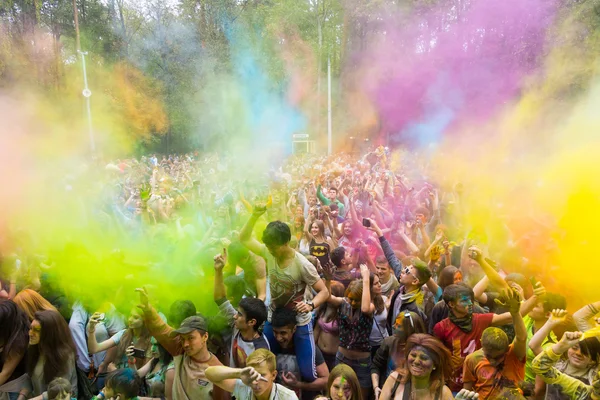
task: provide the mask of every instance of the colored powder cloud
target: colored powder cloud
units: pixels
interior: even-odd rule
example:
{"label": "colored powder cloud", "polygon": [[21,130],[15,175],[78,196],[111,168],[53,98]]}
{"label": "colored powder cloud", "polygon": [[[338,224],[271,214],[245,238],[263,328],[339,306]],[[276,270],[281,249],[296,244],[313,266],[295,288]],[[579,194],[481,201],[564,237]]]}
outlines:
{"label": "colored powder cloud", "polygon": [[[396,11],[383,18],[383,27],[372,38],[370,49],[359,54],[365,74],[362,85],[376,105],[385,129],[398,136],[397,140],[418,144],[438,139],[451,121],[474,120],[485,120],[520,92],[527,76],[538,68],[544,55],[545,34],[556,12],[557,2],[540,0],[528,1],[509,0],[462,2],[464,10],[446,4],[415,8],[408,13],[400,14]],[[440,121],[427,127],[428,121],[433,118]],[[426,136],[426,140],[420,140],[416,136]]]}

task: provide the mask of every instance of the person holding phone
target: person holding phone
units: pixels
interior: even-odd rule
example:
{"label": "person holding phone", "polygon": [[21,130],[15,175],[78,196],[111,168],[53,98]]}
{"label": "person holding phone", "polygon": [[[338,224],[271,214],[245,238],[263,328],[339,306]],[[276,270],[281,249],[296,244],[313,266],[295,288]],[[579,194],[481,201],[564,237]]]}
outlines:
{"label": "person holding phone", "polygon": [[[112,348],[117,347],[116,353],[113,362],[115,369],[127,368],[131,364],[135,364],[137,368],[142,368],[151,358],[150,351],[151,347],[150,340],[151,336],[144,323],[143,317],[138,309],[133,309],[128,320],[129,327],[118,332],[110,338],[100,343],[97,343],[95,332],[96,326],[103,320],[103,314],[98,313],[94,313],[89,321],[88,328],[88,350],[90,354],[95,354]],[[130,360],[129,355],[133,356]]]}

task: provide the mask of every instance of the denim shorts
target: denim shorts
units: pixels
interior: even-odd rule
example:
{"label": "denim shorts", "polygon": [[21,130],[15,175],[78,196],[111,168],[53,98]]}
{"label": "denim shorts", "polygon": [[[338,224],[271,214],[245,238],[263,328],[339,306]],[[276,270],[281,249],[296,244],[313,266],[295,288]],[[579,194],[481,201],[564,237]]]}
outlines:
{"label": "denim shorts", "polygon": [[370,388],[372,387],[371,370],[371,356],[365,358],[359,359],[350,359],[346,357],[340,352],[338,351],[336,355],[336,365],[341,364],[345,364],[351,367],[356,373],[361,387]]}

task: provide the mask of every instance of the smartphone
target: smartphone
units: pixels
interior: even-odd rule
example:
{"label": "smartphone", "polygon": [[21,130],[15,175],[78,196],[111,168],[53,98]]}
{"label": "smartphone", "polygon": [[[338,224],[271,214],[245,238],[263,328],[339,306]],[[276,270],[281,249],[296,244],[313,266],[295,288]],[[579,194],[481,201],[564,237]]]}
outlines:
{"label": "smartphone", "polygon": [[362,224],[363,226],[369,228],[367,227],[371,227],[371,223],[369,219],[365,218],[362,219]]}
{"label": "smartphone", "polygon": [[138,349],[134,348],[133,351],[133,357],[140,359],[142,359],[146,358],[146,351],[142,349]]}

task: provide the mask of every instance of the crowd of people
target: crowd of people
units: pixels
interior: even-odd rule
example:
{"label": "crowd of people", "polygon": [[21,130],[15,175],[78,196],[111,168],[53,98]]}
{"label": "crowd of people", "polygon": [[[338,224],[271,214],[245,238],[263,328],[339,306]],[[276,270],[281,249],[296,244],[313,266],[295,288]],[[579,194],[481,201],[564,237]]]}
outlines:
{"label": "crowd of people", "polygon": [[112,293],[95,293],[104,297],[93,305],[55,286],[47,277],[60,270],[61,259],[51,261],[34,251],[35,232],[22,233],[2,258],[0,284],[0,400],[49,399],[169,399],[346,400],[455,399],[600,399],[600,300],[568,313],[568,295],[545,290],[543,276],[529,277],[515,234],[466,225],[465,189],[460,182],[429,183],[420,164],[393,165],[387,148],[379,147],[363,155],[341,154],[325,157],[308,154],[289,157],[279,168],[247,179],[234,168],[235,160],[214,154],[191,154],[119,160],[104,167],[96,188],[104,193],[93,217],[102,221],[102,229],[116,231],[148,246],[169,244],[170,252],[148,251],[164,269],[173,260],[202,272],[202,279],[211,280],[216,313],[198,307],[193,298],[180,298],[176,287],[172,287],[172,304],[158,306],[143,281],[137,282],[138,306],[124,311]]}

